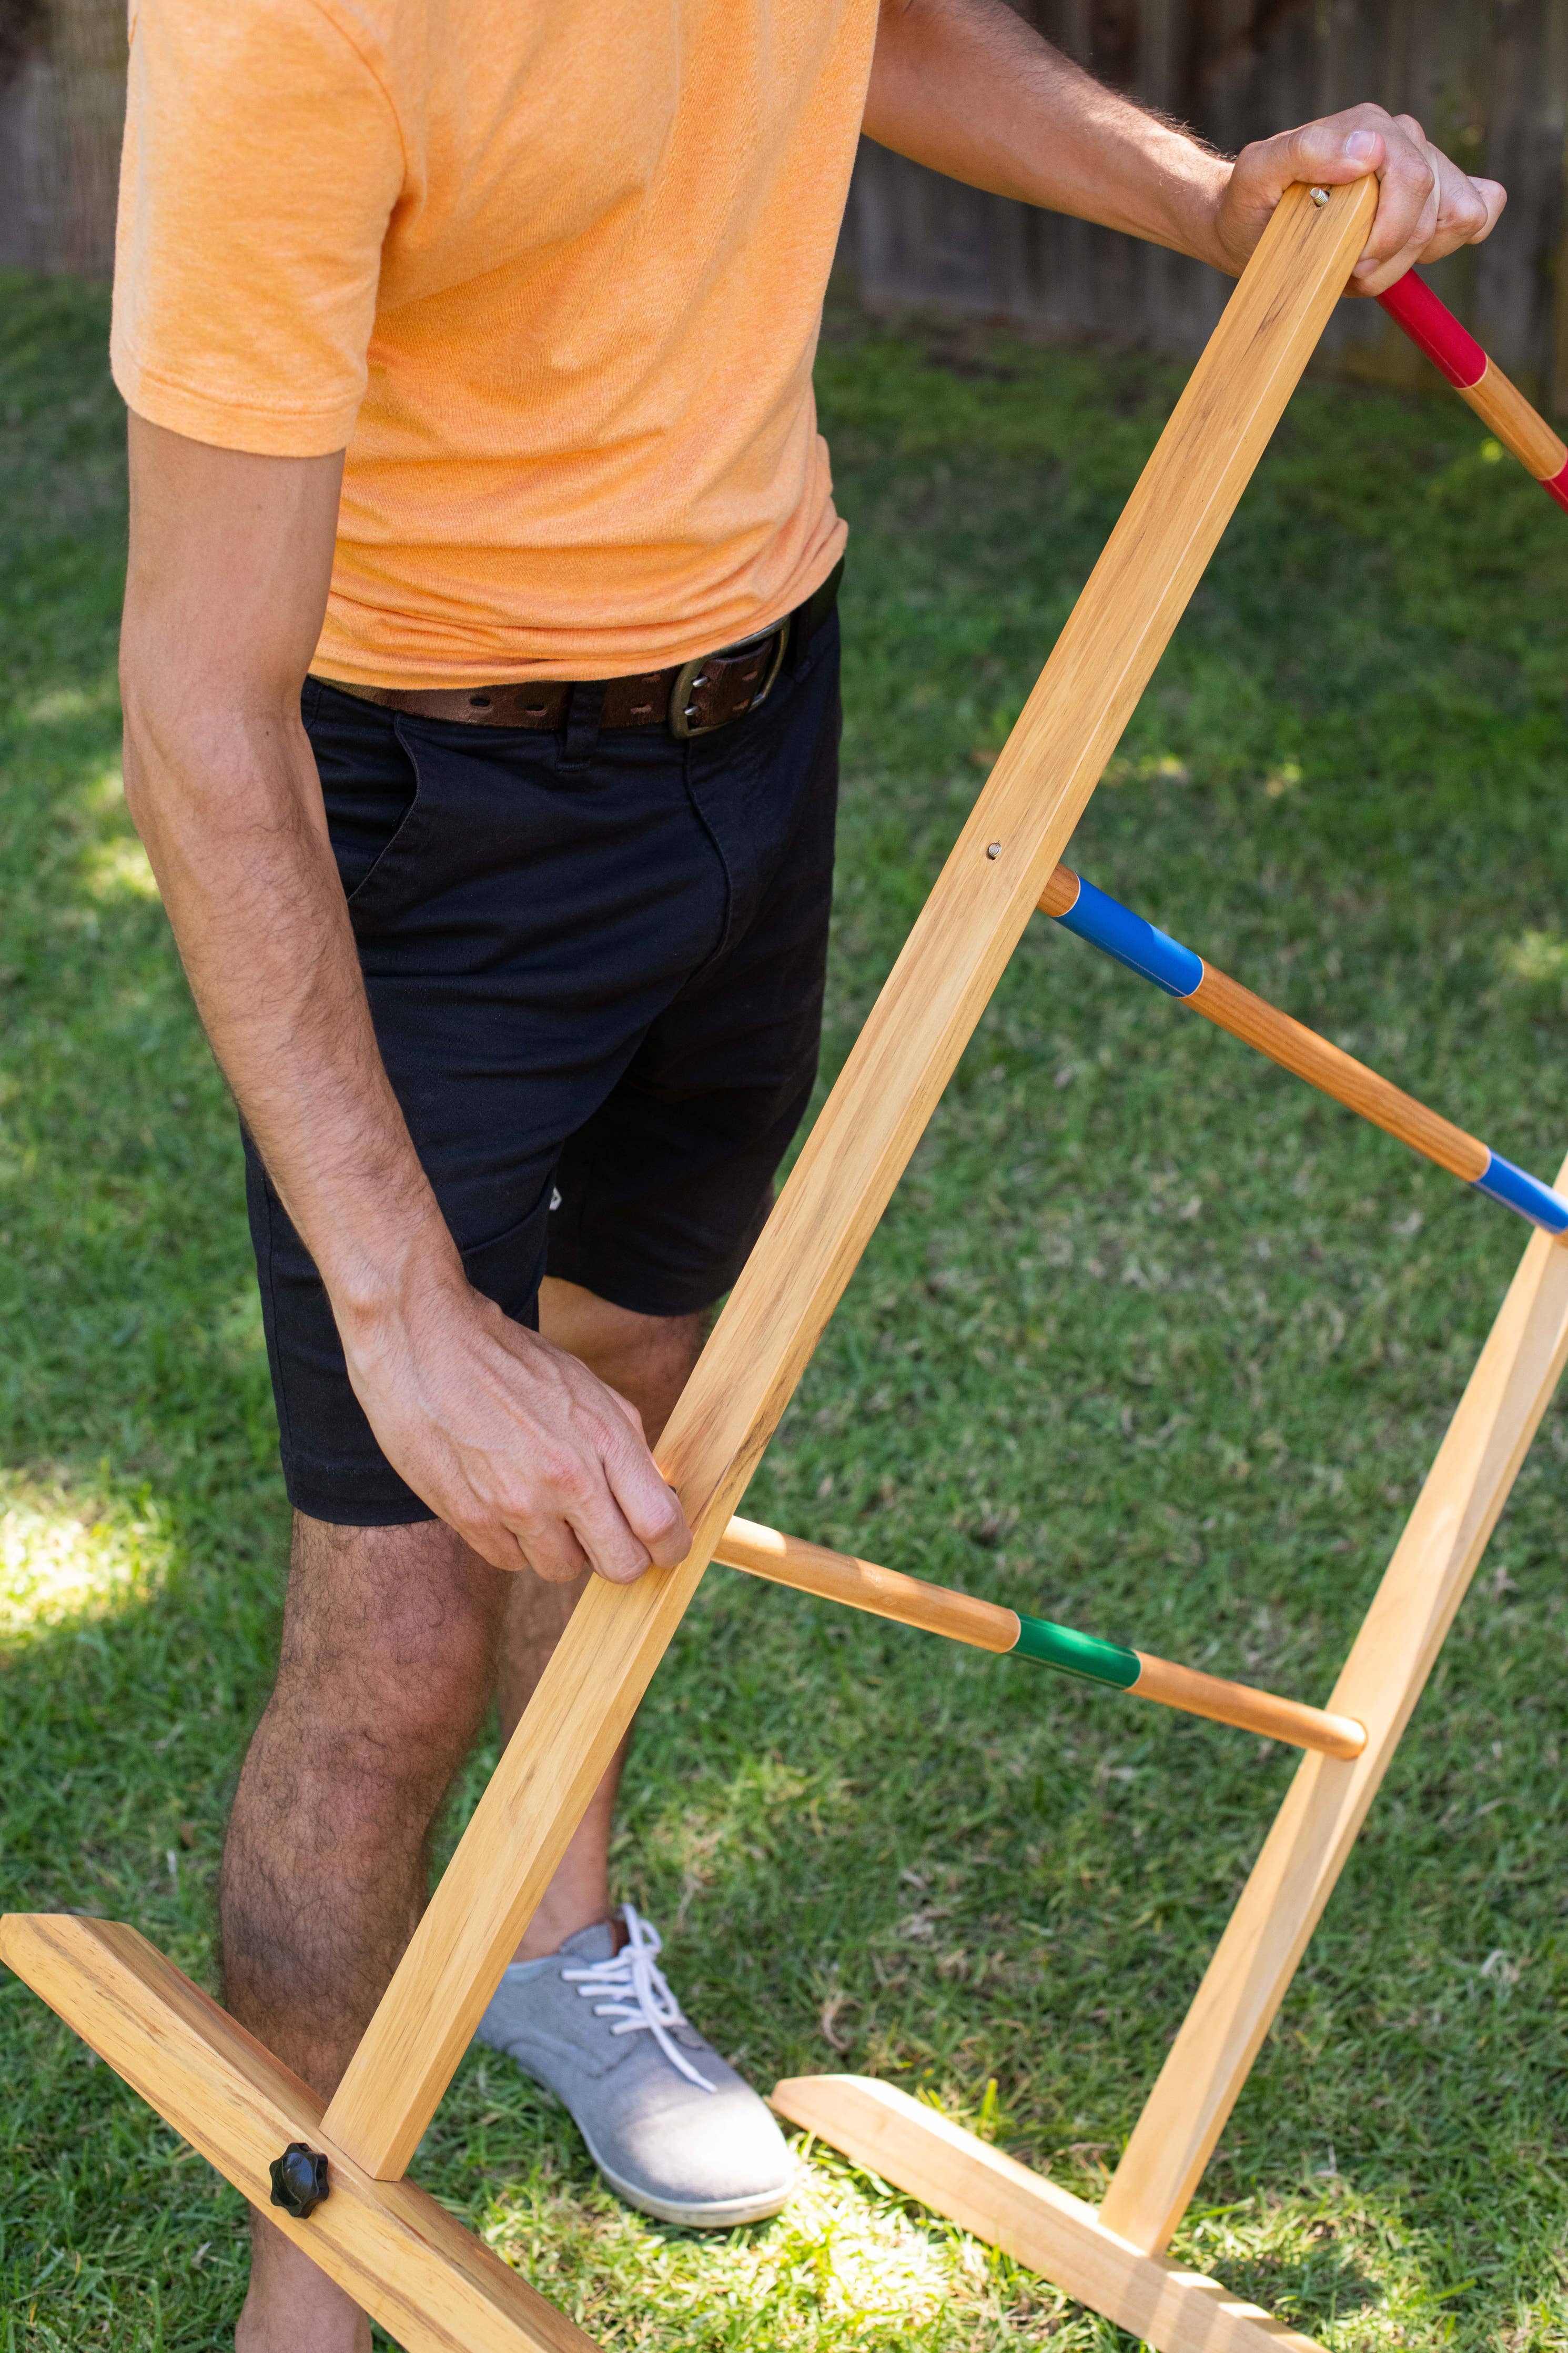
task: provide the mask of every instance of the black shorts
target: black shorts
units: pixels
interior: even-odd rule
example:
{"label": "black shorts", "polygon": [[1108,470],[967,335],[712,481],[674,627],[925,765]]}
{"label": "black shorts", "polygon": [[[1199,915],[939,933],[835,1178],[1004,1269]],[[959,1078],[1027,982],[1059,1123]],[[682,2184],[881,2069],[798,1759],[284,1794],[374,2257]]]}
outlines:
{"label": "black shorts", "polygon": [[[382,1055],[471,1282],[521,1324],[536,1326],[538,1283],[547,1271],[633,1311],[671,1316],[706,1309],[732,1283],[767,1216],[776,1167],[806,1106],[816,1068],[832,873],[839,725],[837,628],[829,618],[757,712],[712,734],[680,744],[661,729],[605,731],[574,762],[561,735],[459,725],[385,711],[310,680],[302,700]],[[247,1196],[288,1495],[300,1511],[338,1525],[394,1525],[433,1516],[386,1461],[353,1394],[321,1278],[247,1139]]]}

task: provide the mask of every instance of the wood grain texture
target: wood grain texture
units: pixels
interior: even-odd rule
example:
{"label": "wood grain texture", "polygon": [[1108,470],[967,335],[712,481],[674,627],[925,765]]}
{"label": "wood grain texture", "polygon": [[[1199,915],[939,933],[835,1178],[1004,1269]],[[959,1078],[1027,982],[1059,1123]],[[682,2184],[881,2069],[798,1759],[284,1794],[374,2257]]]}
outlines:
{"label": "wood grain texture", "polygon": [[1074,871],[1059,863],[1047,881],[1038,903],[1040,911],[1054,919],[1070,911],[1078,899],[1079,889],[1079,878]]}
{"label": "wood grain texture", "polygon": [[1166,2246],[1208,2160],[1371,1805],[1568,1358],[1568,1257],[1541,1232],[1532,1237],[1331,1696],[1330,1706],[1365,1723],[1367,1746],[1354,1763],[1309,1756],[1300,1767],[1123,2155],[1101,2211],[1108,2226],[1147,2251]]}
{"label": "wood grain texture", "polygon": [[1490,1157],[1486,1145],[1411,1097],[1349,1054],[1206,964],[1202,982],[1184,1002],[1216,1025],[1468,1183],[1484,1174]]}
{"label": "wood grain texture", "polygon": [[[9,1915],[0,1922],[0,1957],[180,2134],[363,2306],[408,2353],[593,2353],[593,2342],[421,2189],[407,2182],[382,2183],[370,2179],[323,2134],[321,2099],[129,1926],[66,1915]],[[307,2221],[297,2221],[269,2205],[268,2164],[296,2139],[329,2156],[329,2195]]]}
{"label": "wood grain texture", "polygon": [[719,1562],[753,1576],[894,1621],[997,1653],[1012,1651],[1019,1634],[1019,1619],[1016,1611],[738,1518],[731,1518],[712,1556]]}
{"label": "wood grain texture", "polygon": [[687,1563],[672,1572],[649,1572],[630,1587],[592,1579],[364,2037],[327,2115],[330,2130],[371,2172],[395,2177],[405,2167],[615,1747],[627,1725],[810,1356],[1299,378],[1363,241],[1376,185],[1350,185],[1317,209],[1299,187],[1279,206],[1185,388],[781,1194],[675,1411],[658,1452],[695,1533]]}
{"label": "wood grain texture", "polygon": [[[713,1558],[749,1574],[906,1625],[998,1653],[1014,1651],[1021,1623],[1016,1611],[738,1518],[731,1518]],[[1365,1743],[1363,1725],[1317,1707],[1242,1685],[1139,1651],[1140,1673],[1129,1693],[1190,1714],[1330,1755],[1353,1757]]]}
{"label": "wood grain texture", "polygon": [[832,2075],[786,2079],[775,2086],[770,2100],[776,2111],[940,2213],[1039,2273],[1059,2289],[1164,2353],[1317,2353],[1314,2340],[1294,2333],[1212,2279],[1140,2251],[1108,2230],[1096,2210],[896,2089],[869,2078]]}
{"label": "wood grain texture", "polygon": [[1489,357],[1487,371],[1476,385],[1459,390],[1459,396],[1510,452],[1539,480],[1552,480],[1568,464],[1568,447]]}
{"label": "wood grain texture", "polygon": [[1360,1755],[1366,1743],[1365,1727],[1353,1718],[1223,1679],[1139,1651],[1141,1670],[1138,1681],[1128,1688],[1132,1694],[1196,1715],[1321,1754],[1347,1759]]}

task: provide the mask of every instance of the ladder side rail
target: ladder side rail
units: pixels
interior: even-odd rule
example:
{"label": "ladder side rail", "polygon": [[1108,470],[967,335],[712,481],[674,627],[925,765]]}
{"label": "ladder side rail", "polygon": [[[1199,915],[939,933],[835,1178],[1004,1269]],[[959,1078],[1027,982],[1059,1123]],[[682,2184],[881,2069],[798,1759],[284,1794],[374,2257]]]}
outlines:
{"label": "ladder side rail", "polygon": [[1332,1694],[1329,1705],[1366,1725],[1367,1747],[1353,1763],[1310,1755],[1301,1763],[1130,2139],[1100,2211],[1106,2227],[1149,2253],[1167,2246],[1211,2156],[1387,1769],[1568,1359],[1568,1257],[1542,1231],[1531,1240]]}
{"label": "ladder side rail", "polygon": [[1287,192],[1176,406],[854,1048],[678,1405],[658,1451],[666,1476],[681,1494],[694,1545],[685,1564],[625,1587],[591,1580],[326,2113],[325,2130],[378,2179],[402,2173],[640,1699],[825,1326],[1342,290],[1376,203],[1371,180],[1337,190],[1320,210],[1301,187]]}

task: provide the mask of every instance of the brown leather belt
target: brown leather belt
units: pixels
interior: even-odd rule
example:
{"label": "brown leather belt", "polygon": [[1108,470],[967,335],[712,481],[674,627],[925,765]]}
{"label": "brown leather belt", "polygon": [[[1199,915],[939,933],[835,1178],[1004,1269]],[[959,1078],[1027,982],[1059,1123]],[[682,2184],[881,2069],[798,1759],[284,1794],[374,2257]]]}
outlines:
{"label": "brown leather belt", "polygon": [[[595,682],[590,691],[604,691],[597,725],[602,729],[666,726],[678,740],[702,735],[732,723],[760,705],[773,687],[791,644],[803,649],[834,610],[843,571],[843,559],[809,599],[773,628],[711,654],[656,671]],[[392,690],[322,678],[321,682],[357,699],[397,711],[469,725],[548,731],[566,726],[574,694],[584,691],[571,681],[531,681],[443,690]]]}

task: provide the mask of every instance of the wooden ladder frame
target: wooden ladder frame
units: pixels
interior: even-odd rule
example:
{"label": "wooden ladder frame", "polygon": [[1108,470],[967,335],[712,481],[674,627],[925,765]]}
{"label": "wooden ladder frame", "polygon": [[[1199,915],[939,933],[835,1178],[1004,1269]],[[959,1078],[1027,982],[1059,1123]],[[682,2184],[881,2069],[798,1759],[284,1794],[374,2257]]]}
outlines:
{"label": "wooden ladder frame", "polygon": [[[591,2353],[590,2339],[405,2178],[405,2170],[525,1926],[620,1740],[830,1315],[1215,545],[1365,242],[1376,182],[1289,194],[1279,207],[1104,549],[723,1310],[658,1450],[695,1535],[689,1558],[626,1587],[591,1579],[331,2102],[324,2104],[130,1927],[72,1915],[13,1915],[0,1923],[0,1957],[255,2205],[268,2211],[269,2162],[302,2140],[328,2158],[329,2194],[305,2221],[271,2210],[278,2224],[412,2353]],[[1098,2211],[890,2087],[856,2077],[805,2077],[782,2083],[773,2103],[784,2115],[1167,2353],[1309,2345],[1213,2282],[1163,2255],[1342,1868],[1568,1356],[1568,1254],[1541,1233],[1530,1245],[1333,1695],[1331,1707],[1365,1723],[1365,1750],[1352,1762],[1310,1754],[1302,1763],[1102,2204]]]}

